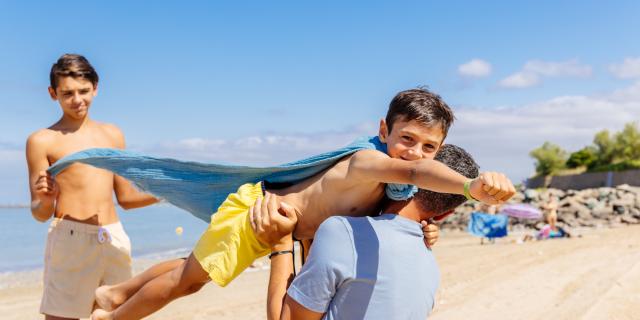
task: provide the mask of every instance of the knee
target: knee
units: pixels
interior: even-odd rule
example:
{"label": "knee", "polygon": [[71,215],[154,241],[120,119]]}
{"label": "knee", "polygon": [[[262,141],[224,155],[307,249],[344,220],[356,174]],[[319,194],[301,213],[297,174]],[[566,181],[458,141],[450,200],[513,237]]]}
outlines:
{"label": "knee", "polygon": [[185,289],[187,295],[188,294],[192,294],[199,291],[204,285],[206,283],[195,283],[193,284],[192,284]]}

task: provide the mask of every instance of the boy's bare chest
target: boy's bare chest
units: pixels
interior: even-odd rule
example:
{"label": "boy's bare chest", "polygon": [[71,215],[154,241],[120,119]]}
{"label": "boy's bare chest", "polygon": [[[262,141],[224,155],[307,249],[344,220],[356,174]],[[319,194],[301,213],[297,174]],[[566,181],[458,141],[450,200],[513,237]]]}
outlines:
{"label": "boy's bare chest", "polygon": [[49,149],[48,156],[49,163],[52,164],[64,157],[80,151],[92,148],[111,148],[116,147],[115,141],[105,134],[100,132],[92,132],[83,134],[75,133],[57,133],[54,142],[53,146]]}

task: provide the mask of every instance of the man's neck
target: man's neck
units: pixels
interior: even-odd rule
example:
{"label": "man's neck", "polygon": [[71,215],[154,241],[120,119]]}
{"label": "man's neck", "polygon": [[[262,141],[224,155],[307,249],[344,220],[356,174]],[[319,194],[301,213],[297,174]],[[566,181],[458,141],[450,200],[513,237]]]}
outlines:
{"label": "man's neck", "polygon": [[433,216],[430,214],[425,212],[419,208],[417,206],[414,202],[409,200],[410,201],[389,201],[387,205],[384,208],[383,213],[390,213],[398,215],[417,222],[431,218]]}

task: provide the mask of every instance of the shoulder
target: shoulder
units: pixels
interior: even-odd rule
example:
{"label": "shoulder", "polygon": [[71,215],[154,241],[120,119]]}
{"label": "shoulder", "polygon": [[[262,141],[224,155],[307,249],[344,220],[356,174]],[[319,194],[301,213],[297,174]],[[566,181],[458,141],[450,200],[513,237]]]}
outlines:
{"label": "shoulder", "polygon": [[352,157],[351,156],[352,161],[354,160],[359,161],[375,159],[386,159],[390,158],[387,154],[377,150],[366,149],[364,150],[360,150],[354,153]]}
{"label": "shoulder", "polygon": [[44,147],[54,142],[54,132],[49,129],[41,129],[34,132],[28,137],[27,142],[27,148],[33,147],[37,147],[39,148]]}
{"label": "shoulder", "polygon": [[109,123],[102,123],[96,122],[96,126],[103,132],[107,135],[109,139],[118,145],[124,143],[124,135],[120,128],[113,124]]}
{"label": "shoulder", "polygon": [[387,154],[376,150],[361,150],[354,153],[349,159],[349,173],[352,178],[358,178],[365,179],[369,177],[369,171],[373,168],[381,166],[385,164],[390,158]]}
{"label": "shoulder", "polygon": [[348,221],[348,217],[338,216],[333,216],[328,218],[323,222],[319,226],[314,237],[315,239],[321,238],[325,241],[330,239],[331,240],[337,240],[338,237],[342,238],[349,235],[353,231],[349,227]]}

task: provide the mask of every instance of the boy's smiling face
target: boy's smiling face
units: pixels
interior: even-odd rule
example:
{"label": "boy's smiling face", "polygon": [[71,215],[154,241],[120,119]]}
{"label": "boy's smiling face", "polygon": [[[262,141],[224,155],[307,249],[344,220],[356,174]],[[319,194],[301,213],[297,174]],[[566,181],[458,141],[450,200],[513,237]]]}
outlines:
{"label": "boy's smiling face", "polygon": [[443,142],[444,138],[444,134],[440,125],[429,127],[414,120],[406,121],[402,119],[397,119],[392,126],[392,131],[388,133],[388,127],[384,120],[381,119],[379,135],[381,141],[387,144],[387,153],[390,157],[407,160],[433,159]]}
{"label": "boy's smiling face", "polygon": [[58,80],[58,84],[55,90],[51,87],[49,87],[49,91],[51,98],[58,101],[65,115],[75,119],[81,119],[86,116],[93,99],[97,93],[97,88],[95,88],[91,81],[82,78],[66,77],[60,77]]}

